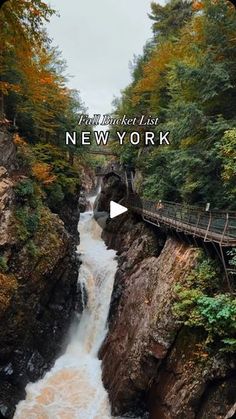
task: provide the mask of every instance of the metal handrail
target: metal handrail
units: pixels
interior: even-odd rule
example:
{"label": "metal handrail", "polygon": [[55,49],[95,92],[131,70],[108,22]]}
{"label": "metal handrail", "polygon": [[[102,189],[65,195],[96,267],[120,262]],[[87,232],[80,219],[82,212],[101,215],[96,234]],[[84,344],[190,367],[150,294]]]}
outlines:
{"label": "metal handrail", "polygon": [[[137,202],[137,196],[129,194],[127,204],[130,208],[139,213],[146,219],[144,220],[157,225],[160,223],[173,227],[178,231],[182,231],[194,236],[198,236],[204,239],[204,241],[211,241],[219,243],[221,245],[232,245],[236,246],[236,212],[232,211],[213,210],[207,211],[203,208],[190,205],[183,203],[184,204],[168,201],[161,201],[155,202],[148,200]],[[124,178],[127,172],[116,165],[112,171],[111,168],[104,169],[100,168],[97,170],[97,174],[104,176],[110,173],[115,173]]]}
{"label": "metal handrail", "polygon": [[[158,223],[161,222],[174,226],[178,229],[188,232],[195,236],[199,235],[206,241],[211,240],[219,242],[221,245],[234,240],[236,245],[236,212],[228,212],[213,210],[215,211],[206,211],[201,208],[187,206],[184,204],[175,203],[167,201],[160,201],[156,203],[152,201],[145,200],[138,204],[135,201],[135,209],[139,208],[141,213],[145,214],[145,218],[149,217],[152,218],[152,223],[156,219]],[[129,197],[129,204],[132,209],[132,197]]]}

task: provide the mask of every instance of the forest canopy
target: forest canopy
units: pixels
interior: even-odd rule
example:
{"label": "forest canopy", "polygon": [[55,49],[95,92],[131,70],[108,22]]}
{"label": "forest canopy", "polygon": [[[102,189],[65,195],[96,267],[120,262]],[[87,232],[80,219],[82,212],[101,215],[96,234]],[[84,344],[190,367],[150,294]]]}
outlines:
{"label": "forest canopy", "polygon": [[204,0],[198,1],[170,0],[165,6],[152,2],[150,17],[153,23],[153,38],[145,46],[143,54],[135,59],[132,70],[132,82],[122,93],[121,98],[114,100],[114,115],[118,117],[124,114],[131,115],[150,115],[159,117],[160,123],[156,130],[171,131],[171,145],[167,147],[156,147],[133,149],[128,143],[125,149],[114,146],[120,154],[121,162],[134,162],[144,180],[139,182],[141,186],[139,192],[144,196],[154,200],[161,199],[203,205],[209,201],[214,208],[236,208],[236,113],[236,12],[232,3],[222,0]]}
{"label": "forest canopy", "polygon": [[9,0],[1,7],[0,12],[2,24],[0,30],[1,41],[0,52],[0,115],[16,127],[21,135],[30,142],[47,141],[62,145],[62,138],[67,129],[77,130],[78,112],[84,111],[78,92],[70,89],[66,85],[67,79],[65,75],[66,65],[58,49],[53,46],[44,26],[56,12],[47,4],[40,0]]}
{"label": "forest canopy", "polygon": [[[200,205],[210,202],[212,207],[236,209],[236,152],[235,148],[236,138],[235,112],[236,106],[236,9],[228,0],[171,0],[163,6],[155,2],[151,3],[150,19],[152,23],[153,36],[144,48],[143,54],[135,59],[132,65],[132,82],[123,90],[121,98],[114,100],[114,111],[112,117],[121,118],[125,115],[132,117],[151,116],[159,118],[159,124],[151,129],[156,134],[161,131],[170,133],[170,146],[164,147],[157,144],[153,147],[133,147],[128,141],[130,134],[127,128],[127,143],[125,147],[114,144],[122,163],[130,163],[136,166],[141,177],[139,193],[145,197],[155,200],[163,199]],[[78,113],[84,113],[85,109],[80,99],[78,92],[67,88],[66,66],[57,48],[53,46],[44,26],[56,12],[47,4],[40,0],[8,0],[0,9],[1,20],[5,23],[0,28],[1,41],[0,52],[0,115],[1,123],[10,123],[28,143],[46,142],[63,148],[65,131],[75,131],[79,136],[84,127],[78,124]],[[71,147],[70,154],[76,153],[81,154],[84,149]],[[137,130],[143,136],[145,128],[136,126]]]}

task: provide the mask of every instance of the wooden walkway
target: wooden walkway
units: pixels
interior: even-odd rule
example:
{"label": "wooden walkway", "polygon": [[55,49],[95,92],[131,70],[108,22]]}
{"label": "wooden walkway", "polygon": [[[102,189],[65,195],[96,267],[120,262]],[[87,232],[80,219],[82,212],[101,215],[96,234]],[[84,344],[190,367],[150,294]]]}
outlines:
{"label": "wooden walkway", "polygon": [[158,203],[142,200],[142,206],[137,207],[132,204],[132,196],[128,200],[130,209],[140,214],[145,221],[152,224],[170,229],[190,235],[194,237],[198,237],[204,240],[204,242],[213,242],[218,244],[221,246],[232,247],[236,246],[236,212],[218,211],[206,211],[201,208],[187,206],[176,203],[163,201]]}
{"label": "wooden walkway", "polygon": [[[157,203],[145,200],[142,201],[135,199],[135,194],[128,193],[127,206],[135,212],[140,214],[145,222],[169,229],[184,233],[193,237],[198,237],[204,240],[204,242],[210,242],[219,244],[222,247],[236,247],[236,212],[224,211],[205,211],[205,209],[172,202],[162,201],[157,202]],[[97,176],[106,176],[114,174],[118,176],[122,179],[126,179],[127,191],[129,180],[126,173],[115,166],[113,169],[109,168],[108,170],[101,169],[97,171]]]}

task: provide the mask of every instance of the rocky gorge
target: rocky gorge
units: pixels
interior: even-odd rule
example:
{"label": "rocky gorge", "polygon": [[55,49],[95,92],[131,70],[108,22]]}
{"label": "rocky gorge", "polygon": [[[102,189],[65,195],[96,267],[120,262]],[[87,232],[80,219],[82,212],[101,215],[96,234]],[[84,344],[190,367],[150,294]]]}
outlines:
{"label": "rocky gorge", "polygon": [[[109,249],[117,251],[118,268],[116,272],[108,319],[108,332],[98,354],[102,362],[103,384],[108,393],[113,416],[158,419],[228,419],[234,417],[236,410],[236,363],[234,354],[220,351],[216,345],[209,348],[206,332],[200,327],[190,327],[175,315],[173,308],[176,301],[176,286],[182,285],[197,267],[199,256],[199,247],[158,228],[145,223],[139,215],[130,211],[112,220],[108,218],[102,233],[102,237]],[[0,418],[13,418],[16,404],[25,397],[26,383],[38,381],[50,369],[52,374],[54,361],[64,350],[68,342],[66,338],[75,313],[81,313],[83,308],[82,294],[78,280],[79,261],[76,251],[79,240],[78,225],[80,214],[89,206],[86,196],[95,186],[92,171],[84,173],[83,193],[78,187],[76,193],[67,195],[56,207],[51,208],[45,196],[38,203],[27,174],[22,168],[22,163],[18,155],[19,149],[13,140],[13,136],[3,129],[0,134],[0,335],[1,342],[0,355]],[[111,200],[125,204],[126,187],[116,174],[103,177],[102,187],[95,203],[95,211],[105,214],[109,211],[109,204]],[[86,239],[88,233],[84,224]],[[87,213],[88,219],[93,214]]]}
{"label": "rocky gorge", "polygon": [[[77,229],[80,213],[78,204],[80,191],[66,199],[57,207],[57,212],[52,212],[46,203],[40,204],[38,215],[31,191],[27,176],[23,171],[17,155],[18,151],[11,134],[3,128],[0,133],[0,286],[0,394],[0,417],[5,418],[13,417],[16,404],[25,396],[25,387],[28,382],[38,380],[53,363],[56,357],[62,350],[74,313],[82,311],[81,294],[77,281],[79,264],[76,253],[76,248],[79,239]],[[31,199],[31,206],[26,208],[26,199]],[[21,189],[21,196],[17,191],[17,187],[20,183]],[[24,230],[26,225],[29,231]]]}
{"label": "rocky gorge", "polygon": [[[108,322],[109,330],[100,352],[103,366],[103,382],[109,394],[113,414],[124,417],[149,417],[153,419],[194,419],[232,418],[235,413],[235,388],[236,382],[235,357],[213,348],[209,351],[207,347],[207,336],[201,328],[190,328],[173,315],[173,306],[176,299],[175,286],[184,282],[197,264],[199,248],[145,224],[137,215],[127,213],[113,220],[109,220],[103,232],[103,238],[109,247],[118,250],[118,264]],[[111,198],[117,202],[121,199],[124,187],[115,176],[104,180],[102,191],[97,203],[99,210],[107,209],[107,204]]]}

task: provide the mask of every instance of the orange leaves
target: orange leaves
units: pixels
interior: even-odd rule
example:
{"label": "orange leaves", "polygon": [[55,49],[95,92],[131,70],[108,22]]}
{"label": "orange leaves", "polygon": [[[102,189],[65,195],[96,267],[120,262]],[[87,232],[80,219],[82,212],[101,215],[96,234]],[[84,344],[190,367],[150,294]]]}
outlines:
{"label": "orange leaves", "polygon": [[16,50],[17,56],[17,61],[19,69],[23,77],[21,81],[21,95],[28,99],[24,102],[25,106],[24,111],[29,112],[34,108],[34,117],[38,128],[44,130],[52,132],[55,126],[56,115],[60,112],[65,114],[69,99],[69,92],[65,94],[63,82],[65,80],[53,70],[51,70],[54,58],[53,54],[43,49],[34,50],[36,49],[30,51],[29,55],[25,56],[24,52],[20,50]]}
{"label": "orange leaves", "polygon": [[48,74],[49,75],[46,75],[40,79],[40,83],[43,84],[50,84],[54,82],[54,79],[52,75]]}
{"label": "orange leaves", "polygon": [[[36,136],[43,136],[45,140],[49,134],[54,135],[64,117],[73,112],[72,105],[73,98],[71,92],[65,88],[66,80],[64,73],[65,65],[58,50],[52,47],[47,35],[44,24],[55,11],[43,1],[39,0],[15,0],[8,2],[7,6],[0,10],[1,18],[7,24],[0,26],[0,37],[2,41],[0,47],[0,71],[3,81],[0,82],[0,96],[10,96],[3,102],[14,101],[14,106],[11,106],[13,115],[10,115],[11,119],[15,118],[21,119],[23,114],[29,115],[29,121],[33,120],[33,130]],[[14,91],[18,95],[10,95],[9,93]]]}
{"label": "orange leaves", "polygon": [[152,56],[148,62],[143,69],[143,76],[136,85],[133,90],[133,98],[132,100],[135,105],[140,101],[143,93],[155,93],[155,100],[157,101],[159,96],[158,92],[160,92],[162,87],[166,84],[165,76],[169,65],[176,55],[177,53],[177,49],[175,44],[169,41],[166,41],[159,45],[158,45],[157,49],[153,52]]}
{"label": "orange leaves", "polygon": [[194,11],[199,11],[203,9],[204,8],[204,4],[200,1],[194,1],[192,7]]}
{"label": "orange leaves", "polygon": [[[155,87],[156,83],[160,81],[169,63],[174,55],[175,49],[174,44],[168,41],[158,46],[158,49],[154,53],[151,59],[148,63],[144,68],[144,73],[145,77],[139,87],[146,89],[147,91],[151,90]],[[139,90],[139,88],[136,89]]]}
{"label": "orange leaves", "polygon": [[[204,36],[204,32],[203,28],[204,22],[203,14],[196,14],[189,23],[182,28],[176,38],[167,38],[163,41],[158,43],[149,60],[143,67],[142,71],[143,75],[133,87],[132,85],[132,103],[135,107],[142,101],[148,100],[151,111],[153,107],[156,111],[161,103],[163,95],[163,91],[171,81],[172,74],[171,70],[178,61],[191,68],[198,65],[200,56],[201,58],[203,53],[201,46]],[[201,10],[203,4],[200,0],[194,3],[197,10]]]}
{"label": "orange leaves", "polygon": [[39,10],[35,9],[34,10],[32,7],[31,12],[34,16],[41,16],[42,14]]}
{"label": "orange leaves", "polygon": [[32,171],[33,175],[37,180],[45,185],[47,185],[53,183],[56,179],[57,177],[53,174],[52,173],[52,168],[49,164],[45,163],[35,163],[32,167]]}

